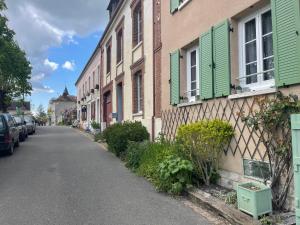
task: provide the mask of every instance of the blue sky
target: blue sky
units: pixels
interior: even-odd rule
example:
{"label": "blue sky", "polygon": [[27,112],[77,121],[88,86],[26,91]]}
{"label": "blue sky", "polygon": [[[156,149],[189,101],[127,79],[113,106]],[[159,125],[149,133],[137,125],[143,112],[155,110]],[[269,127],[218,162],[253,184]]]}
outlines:
{"label": "blue sky", "polygon": [[108,21],[108,14],[106,10],[109,0],[74,0],[70,1],[52,0],[6,0],[8,9],[5,13],[9,21],[9,27],[16,32],[15,39],[26,53],[33,67],[31,78],[31,82],[33,89],[32,95],[28,98],[36,109],[40,103],[47,109],[49,100],[61,94],[66,86],[71,94],[76,95],[76,90],[74,84],[95,48]]}
{"label": "blue sky", "polygon": [[[71,95],[76,95],[75,83],[77,79],[95,48],[98,43],[101,33],[102,32],[97,32],[91,34],[86,37],[82,38],[78,37],[74,37],[74,43],[65,43],[58,47],[49,48],[48,53],[48,58],[50,62],[54,62],[58,64],[58,68],[52,72],[51,76],[43,80],[43,84],[51,88],[55,92],[51,93],[45,92],[40,92],[34,93],[27,99],[30,99],[35,108],[40,104],[43,104],[44,108],[47,108],[49,99],[61,95],[66,85]],[[72,70],[63,68],[63,64],[67,61],[74,63],[74,69]]]}

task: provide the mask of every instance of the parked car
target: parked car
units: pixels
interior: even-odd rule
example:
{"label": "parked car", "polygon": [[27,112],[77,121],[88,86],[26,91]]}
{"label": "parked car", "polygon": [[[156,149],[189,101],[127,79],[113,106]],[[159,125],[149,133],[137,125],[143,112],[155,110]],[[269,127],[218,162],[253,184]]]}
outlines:
{"label": "parked car", "polygon": [[23,116],[13,116],[13,117],[15,120],[19,130],[19,137],[20,141],[25,141],[28,136],[27,126],[26,125],[26,121],[25,121]]}
{"label": "parked car", "polygon": [[34,118],[30,115],[25,115],[24,118],[25,122],[26,120],[26,125],[28,133],[29,134],[34,134],[36,129],[36,124]]}
{"label": "parked car", "polygon": [[11,155],[14,153],[14,149],[19,146],[19,130],[13,117],[9,114],[0,114],[0,151],[2,152],[6,152]]}

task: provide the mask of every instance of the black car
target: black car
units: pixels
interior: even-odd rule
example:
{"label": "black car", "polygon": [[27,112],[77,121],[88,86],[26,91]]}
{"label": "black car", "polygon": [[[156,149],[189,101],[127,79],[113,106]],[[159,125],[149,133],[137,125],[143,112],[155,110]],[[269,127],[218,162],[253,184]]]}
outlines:
{"label": "black car", "polygon": [[6,152],[11,155],[14,153],[14,148],[19,146],[19,130],[14,119],[13,118],[10,114],[0,114],[0,151],[2,152]]}
{"label": "black car", "polygon": [[25,122],[26,120],[26,125],[28,133],[29,135],[30,133],[30,135],[35,133],[36,127],[35,121],[33,117],[30,115],[25,115],[24,118]]}
{"label": "black car", "polygon": [[13,117],[15,120],[19,130],[19,137],[20,141],[25,141],[28,136],[28,133],[26,123],[23,117],[24,116],[15,116],[17,115],[13,116]]}

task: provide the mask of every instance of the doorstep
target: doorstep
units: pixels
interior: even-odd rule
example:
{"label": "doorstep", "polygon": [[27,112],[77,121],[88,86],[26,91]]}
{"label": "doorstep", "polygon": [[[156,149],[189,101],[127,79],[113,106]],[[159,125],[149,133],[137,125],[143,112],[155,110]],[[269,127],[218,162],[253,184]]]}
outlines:
{"label": "doorstep", "polygon": [[199,204],[204,207],[215,212],[224,218],[230,223],[236,225],[256,225],[260,224],[259,221],[255,220],[251,217],[228,205],[224,202],[208,193],[196,188],[192,188],[192,189],[187,190],[187,195],[190,200],[195,204]]}

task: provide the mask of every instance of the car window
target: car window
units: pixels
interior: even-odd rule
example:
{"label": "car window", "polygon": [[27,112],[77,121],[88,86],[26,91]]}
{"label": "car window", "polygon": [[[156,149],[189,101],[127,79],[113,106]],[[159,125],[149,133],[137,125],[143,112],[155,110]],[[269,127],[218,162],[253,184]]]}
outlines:
{"label": "car window", "polygon": [[16,122],[17,123],[21,123],[22,121],[20,117],[14,117],[14,118]]}
{"label": "car window", "polygon": [[3,117],[0,117],[0,130],[4,130],[4,126]]}
{"label": "car window", "polygon": [[9,127],[14,126],[14,122],[13,119],[10,114],[4,114],[4,116],[7,122],[8,126],[11,126]]}

